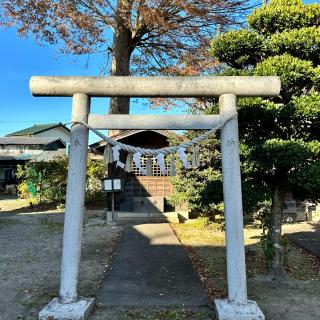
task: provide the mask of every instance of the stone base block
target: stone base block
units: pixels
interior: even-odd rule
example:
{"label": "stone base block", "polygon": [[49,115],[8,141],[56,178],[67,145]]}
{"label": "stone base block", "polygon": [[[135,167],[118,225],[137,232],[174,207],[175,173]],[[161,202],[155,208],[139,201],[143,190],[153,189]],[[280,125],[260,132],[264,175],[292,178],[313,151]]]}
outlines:
{"label": "stone base block", "polygon": [[80,298],[76,303],[65,304],[59,303],[58,298],[54,298],[44,309],[42,309],[39,314],[39,320],[83,320],[87,319],[93,307],[94,303],[94,298]]}
{"label": "stone base block", "polygon": [[115,220],[116,217],[115,216],[114,217],[115,213],[114,214],[110,211],[107,211],[106,214],[106,219],[107,223],[111,223],[115,222],[116,218]]}
{"label": "stone base block", "polygon": [[217,318],[219,320],[263,320],[265,319],[264,315],[256,303],[256,302],[248,300],[246,304],[239,305],[230,303],[228,299],[215,300],[215,307]]}

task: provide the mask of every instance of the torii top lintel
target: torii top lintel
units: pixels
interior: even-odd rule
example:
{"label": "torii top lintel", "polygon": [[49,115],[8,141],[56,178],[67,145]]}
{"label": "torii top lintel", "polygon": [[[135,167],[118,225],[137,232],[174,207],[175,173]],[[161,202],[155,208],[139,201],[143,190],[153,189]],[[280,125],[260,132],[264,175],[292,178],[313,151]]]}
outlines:
{"label": "torii top lintel", "polygon": [[133,77],[121,76],[99,77],[61,76],[33,76],[30,81],[30,91],[35,96],[72,96],[76,93],[81,93],[86,94],[91,97],[191,97],[217,97],[223,94],[233,94],[237,96],[243,96],[252,97],[256,96],[265,97],[278,96],[281,88],[280,78],[275,76],[208,76],[186,77]]}

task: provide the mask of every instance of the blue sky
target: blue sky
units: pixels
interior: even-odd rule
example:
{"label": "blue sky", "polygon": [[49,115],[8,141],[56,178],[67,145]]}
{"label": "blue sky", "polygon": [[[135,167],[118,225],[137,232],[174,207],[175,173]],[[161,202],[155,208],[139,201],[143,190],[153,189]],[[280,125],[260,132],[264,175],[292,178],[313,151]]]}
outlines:
{"label": "blue sky", "polygon": [[[14,29],[8,29],[2,28],[0,31],[1,54],[0,65],[1,74],[0,83],[1,100],[0,105],[1,112],[0,115],[0,136],[4,136],[8,133],[28,127],[36,123],[65,122],[70,121],[71,109],[71,98],[32,97],[29,91],[29,80],[32,75],[64,75],[95,76],[99,75],[100,67],[102,63],[102,57],[91,57],[89,60],[89,68],[84,67],[87,61],[87,57],[77,58],[77,60],[71,56],[62,56],[57,54],[57,47],[53,46],[42,46],[36,45],[32,38],[24,39],[18,38]],[[131,104],[131,114],[156,114],[163,113],[162,109],[152,110],[140,100]],[[105,114],[108,108],[108,103],[107,99],[93,99],[91,113]],[[170,113],[180,113],[184,111],[180,109],[168,111]],[[91,134],[90,143],[98,139]],[[320,1],[303,1],[306,3],[318,2]]]}
{"label": "blue sky", "polygon": [[[0,117],[0,136],[4,136],[8,133],[28,127],[36,123],[69,122],[71,114],[71,98],[39,97],[34,97],[30,94],[29,87],[29,81],[31,76],[36,75],[64,75],[95,76],[99,75],[102,57],[90,57],[88,69],[84,66],[88,60],[88,57],[75,58],[74,56],[64,56],[57,53],[57,47],[53,46],[40,46],[35,44],[32,38],[24,39],[18,38],[14,29],[0,29],[0,43],[2,43],[2,59],[0,59],[0,68],[2,75],[0,82],[1,98],[0,106],[1,110]],[[133,99],[131,107],[131,114],[157,114],[164,112],[161,110],[151,110],[140,98],[138,102]],[[102,114],[107,113],[108,107],[108,99],[104,98],[94,98],[92,101],[91,113]],[[99,139],[93,135],[90,135],[90,143]],[[178,113],[183,111],[178,109],[170,111],[168,113]]]}

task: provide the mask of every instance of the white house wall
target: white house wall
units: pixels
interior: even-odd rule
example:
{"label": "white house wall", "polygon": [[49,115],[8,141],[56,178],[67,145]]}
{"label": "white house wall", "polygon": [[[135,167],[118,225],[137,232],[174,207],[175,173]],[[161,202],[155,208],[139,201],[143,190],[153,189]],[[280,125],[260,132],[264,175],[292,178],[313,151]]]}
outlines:
{"label": "white house wall", "polygon": [[33,155],[35,155],[39,154],[43,152],[43,149],[41,148],[35,149],[35,147],[31,145],[32,146],[20,145],[8,145],[4,147],[2,146],[0,146],[0,154],[3,155],[16,155],[25,153]]}
{"label": "white house wall", "polygon": [[34,137],[53,137],[61,139],[64,142],[70,142],[70,133],[66,130],[60,127],[57,127],[34,135]]}

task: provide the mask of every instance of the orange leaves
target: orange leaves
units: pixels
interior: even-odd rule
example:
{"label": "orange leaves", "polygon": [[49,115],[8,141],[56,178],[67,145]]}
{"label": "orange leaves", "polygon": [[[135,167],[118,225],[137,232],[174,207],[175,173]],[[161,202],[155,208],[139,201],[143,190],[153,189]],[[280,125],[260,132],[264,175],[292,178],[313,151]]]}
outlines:
{"label": "orange leaves", "polygon": [[[16,24],[20,36],[25,36],[32,33],[39,42],[62,43],[61,51],[70,54],[81,54],[93,52],[115,52],[116,43],[110,51],[112,40],[123,39],[118,33],[125,33],[132,38],[124,44],[130,49],[122,51],[129,51],[131,55],[130,60],[132,73],[150,73],[155,74],[160,72],[179,75],[197,75],[215,67],[215,63],[209,59],[207,53],[208,43],[215,33],[218,24],[223,25],[236,22],[241,11],[245,11],[248,0],[122,0],[2,0],[0,7],[0,24],[8,26]],[[128,59],[128,56],[122,58],[119,56],[115,59]],[[114,37],[107,31],[111,31],[117,36]]]}
{"label": "orange leaves", "polygon": [[102,45],[107,40],[102,36],[104,30],[102,24],[104,16],[99,10],[98,6],[103,8],[107,1],[93,1],[89,0],[79,1],[47,0],[29,0],[25,1],[17,0],[4,0],[1,6],[2,11],[0,13],[5,25],[17,25],[18,34],[25,37],[28,33],[32,33],[38,41],[42,42],[55,43],[61,39],[65,44],[61,51],[65,53],[80,54],[92,52]]}

